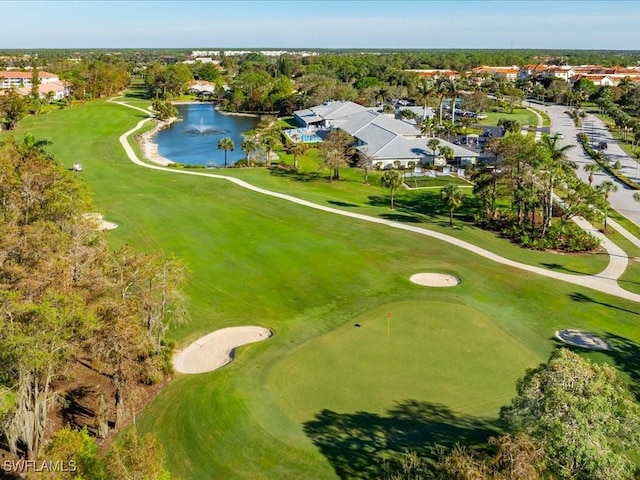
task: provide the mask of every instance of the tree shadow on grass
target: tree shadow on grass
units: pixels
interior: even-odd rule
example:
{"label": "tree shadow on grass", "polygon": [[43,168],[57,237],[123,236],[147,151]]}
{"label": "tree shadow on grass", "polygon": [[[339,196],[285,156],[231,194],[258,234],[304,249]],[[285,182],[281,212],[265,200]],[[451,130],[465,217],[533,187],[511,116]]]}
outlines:
{"label": "tree shadow on grass", "polygon": [[468,444],[485,442],[488,437],[499,433],[495,423],[475,417],[456,414],[446,406],[415,400],[404,400],[399,402],[384,415],[366,412],[346,413],[342,414],[326,409],[318,413],[314,420],[304,423],[304,431],[324,456],[329,460],[338,476],[343,479],[367,479],[376,478],[381,473],[383,460],[393,458],[408,450],[412,450],[422,457],[433,457],[433,448],[435,444],[450,446],[457,442]]}
{"label": "tree shadow on grass", "polygon": [[603,302],[596,300],[589,296],[582,293],[576,292],[568,294],[569,298],[579,303],[592,303],[597,304],[614,309],[628,313],[640,315],[640,312],[623,308],[616,305],[611,304]]}
{"label": "tree shadow on grass", "polygon": [[565,343],[554,336],[552,339],[558,348],[564,348],[581,355],[590,354],[587,356],[594,355],[601,358],[594,361],[601,361],[605,356],[610,358],[618,369],[628,378],[627,384],[630,390],[639,401],[640,399],[640,343],[610,332],[607,332],[599,336],[608,343],[611,348],[610,350],[594,350]]}
{"label": "tree shadow on grass", "polygon": [[628,375],[630,382],[629,387],[639,401],[640,399],[640,344],[634,341],[613,333],[607,332],[604,338],[611,346],[611,350],[604,351],[615,363],[618,368]]}
{"label": "tree shadow on grass", "polygon": [[359,205],[346,202],[339,201],[333,200],[329,200],[328,203],[336,206],[343,207],[359,207]]}
{"label": "tree shadow on grass", "polygon": [[309,182],[318,180],[324,178],[317,172],[297,171],[293,169],[275,168],[269,169],[270,175],[282,178],[286,178],[293,181],[302,182]]}
{"label": "tree shadow on grass", "polygon": [[420,223],[421,221],[417,216],[413,215],[409,215],[394,213],[386,213],[379,216],[383,218],[392,221],[403,223]]}
{"label": "tree shadow on grass", "polygon": [[139,88],[135,88],[137,89],[132,89],[125,92],[124,96],[125,98],[129,98],[142,99],[147,100],[151,98],[149,94],[146,90]]}
{"label": "tree shadow on grass", "polygon": [[[394,207],[396,211],[412,214],[417,220],[421,216],[430,221],[439,220],[442,226],[449,226],[449,212],[441,200],[439,191],[429,191],[427,192],[413,192],[409,195],[397,195],[394,200]],[[477,202],[467,197],[464,204],[459,208],[454,211],[454,221],[472,221],[474,213],[478,210],[478,206]],[[390,206],[390,196],[368,196],[368,203],[373,206]]]}

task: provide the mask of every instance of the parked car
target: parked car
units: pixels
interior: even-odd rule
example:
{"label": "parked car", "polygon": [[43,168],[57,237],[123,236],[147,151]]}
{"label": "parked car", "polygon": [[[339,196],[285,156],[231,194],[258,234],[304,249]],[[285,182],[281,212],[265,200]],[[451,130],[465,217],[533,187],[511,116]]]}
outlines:
{"label": "parked car", "polygon": [[484,113],[478,113],[476,116],[477,119],[482,120],[487,118],[487,115]]}

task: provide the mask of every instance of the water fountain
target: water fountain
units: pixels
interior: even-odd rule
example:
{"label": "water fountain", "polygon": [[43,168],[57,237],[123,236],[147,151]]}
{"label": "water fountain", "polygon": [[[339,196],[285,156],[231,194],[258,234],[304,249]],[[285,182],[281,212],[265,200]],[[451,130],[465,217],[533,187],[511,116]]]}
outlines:
{"label": "water fountain", "polygon": [[224,135],[230,132],[227,130],[215,128],[204,123],[204,118],[200,117],[200,124],[188,126],[182,133],[188,136],[199,135]]}
{"label": "water fountain", "polygon": [[[225,153],[228,157],[228,162],[235,162],[245,157],[245,152],[239,147],[244,139],[242,133],[255,128],[258,122],[257,118],[244,116],[226,115],[219,113],[209,104],[183,104],[175,106],[179,109],[179,116],[182,120],[165,129],[161,129],[154,139],[158,145],[158,150],[160,155],[175,162],[193,165],[211,166],[222,165]],[[218,149],[219,140],[227,136],[231,137],[235,144],[235,150],[227,152]]]}

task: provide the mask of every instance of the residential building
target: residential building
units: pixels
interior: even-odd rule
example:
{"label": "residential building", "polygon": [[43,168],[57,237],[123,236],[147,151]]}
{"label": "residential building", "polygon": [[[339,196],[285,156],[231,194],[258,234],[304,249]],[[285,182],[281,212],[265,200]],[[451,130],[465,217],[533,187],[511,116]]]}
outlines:
{"label": "residential building", "polygon": [[503,79],[507,81],[515,81],[517,78],[520,71],[520,67],[516,66],[509,66],[505,67],[497,66],[481,66],[472,69],[471,73],[479,76],[486,75],[491,75],[495,78]]}
{"label": "residential building", "polygon": [[[69,87],[65,82],[61,81],[57,75],[39,70],[38,75],[39,80],[38,91],[40,99],[50,98],[54,100],[59,100],[66,97],[71,93]],[[23,95],[27,95],[31,94],[32,82],[32,77],[33,73],[30,71],[13,71],[0,71],[0,89],[6,89],[13,88],[19,93]]]}

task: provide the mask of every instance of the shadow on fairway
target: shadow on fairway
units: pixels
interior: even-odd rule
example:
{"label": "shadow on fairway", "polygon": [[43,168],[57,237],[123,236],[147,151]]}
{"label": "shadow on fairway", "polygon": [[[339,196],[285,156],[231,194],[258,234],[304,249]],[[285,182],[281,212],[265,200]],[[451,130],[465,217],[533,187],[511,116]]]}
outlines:
{"label": "shadow on fairway", "polygon": [[[550,270],[554,270],[579,275],[591,275],[595,277],[600,277],[600,275],[594,275],[590,273],[565,267],[565,266],[558,263],[549,263],[541,262],[540,266],[547,268]],[[595,256],[598,255],[604,255],[609,256],[609,253],[594,252],[589,254]],[[606,278],[605,276],[600,278]]]}
{"label": "shadow on fairway", "polygon": [[315,172],[311,172],[297,171],[292,169],[276,168],[269,168],[270,175],[283,178],[287,178],[293,181],[302,182],[309,182],[317,180],[323,178],[319,173]]}
{"label": "shadow on fairway", "polygon": [[611,346],[611,350],[603,352],[613,360],[618,368],[627,374],[630,380],[629,388],[635,394],[636,398],[640,399],[640,344],[624,337],[608,332],[604,338]]}
{"label": "shadow on fairway", "polygon": [[422,457],[433,457],[433,448],[435,444],[450,446],[457,442],[467,444],[484,443],[488,437],[499,433],[495,423],[471,416],[460,415],[452,412],[447,406],[415,400],[404,400],[399,402],[384,415],[366,412],[348,413],[339,413],[329,410],[324,410],[317,414],[315,419],[304,424],[304,431],[320,451],[329,460],[339,478],[372,479],[382,473],[383,459],[392,459],[408,450],[412,450]]}
{"label": "shadow on fairway", "polygon": [[420,219],[414,215],[408,215],[392,213],[387,213],[379,215],[384,219],[402,223],[420,223]]}
{"label": "shadow on fairway", "polygon": [[131,89],[126,92],[125,91],[124,97],[126,98],[133,99],[131,98],[148,100],[151,99],[151,98],[148,92],[144,89],[139,88],[137,89]]}
{"label": "shadow on fairway", "polygon": [[329,200],[328,203],[336,206],[343,207],[359,207],[359,205],[345,202],[332,200]]}
{"label": "shadow on fairway", "polygon": [[640,315],[640,312],[623,308],[607,303],[598,301],[587,295],[577,292],[573,292],[568,295],[571,299],[579,303],[592,303],[600,305],[625,312],[637,315]]}

